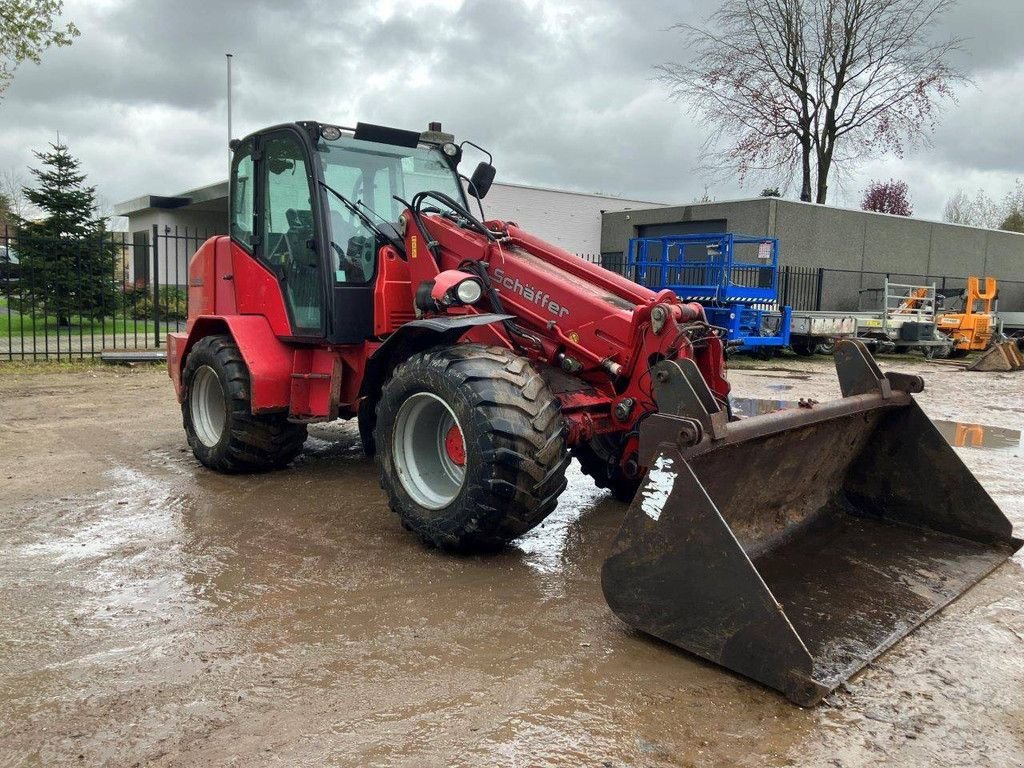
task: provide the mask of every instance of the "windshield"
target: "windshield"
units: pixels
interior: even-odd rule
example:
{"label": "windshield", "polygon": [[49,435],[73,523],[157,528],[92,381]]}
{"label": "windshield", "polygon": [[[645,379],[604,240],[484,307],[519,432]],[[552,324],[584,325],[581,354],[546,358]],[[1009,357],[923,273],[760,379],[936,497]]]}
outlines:
{"label": "windshield", "polygon": [[[465,198],[458,178],[437,147],[406,148],[343,137],[333,141],[321,140],[317,146],[323,165],[324,182],[357,206],[381,231],[393,230],[404,208],[394,197],[410,201],[415,194],[425,191],[440,191],[465,205]],[[377,233],[332,193],[327,198],[330,212],[329,233],[335,283],[365,283],[373,278],[376,265]]]}
{"label": "windshield", "polygon": [[369,215],[373,219],[396,223],[404,207],[393,196],[409,201],[416,193],[429,190],[441,192],[465,204],[459,180],[437,148],[429,147],[406,148],[343,137],[334,141],[321,140],[318,147],[323,162],[325,182],[355,203],[362,202],[378,216]]}

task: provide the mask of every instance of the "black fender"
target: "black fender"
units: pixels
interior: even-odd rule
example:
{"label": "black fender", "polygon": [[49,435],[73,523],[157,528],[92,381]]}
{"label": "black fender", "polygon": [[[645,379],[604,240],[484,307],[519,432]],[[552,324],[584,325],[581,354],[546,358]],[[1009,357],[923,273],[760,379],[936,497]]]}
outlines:
{"label": "black fender", "polygon": [[393,367],[403,360],[416,353],[432,347],[454,344],[471,328],[514,319],[512,315],[489,313],[476,315],[442,316],[415,320],[405,324],[389,336],[367,361],[359,393],[361,400],[358,413],[359,427],[365,451],[369,455],[373,454],[372,432],[375,421],[375,405],[385,381]]}

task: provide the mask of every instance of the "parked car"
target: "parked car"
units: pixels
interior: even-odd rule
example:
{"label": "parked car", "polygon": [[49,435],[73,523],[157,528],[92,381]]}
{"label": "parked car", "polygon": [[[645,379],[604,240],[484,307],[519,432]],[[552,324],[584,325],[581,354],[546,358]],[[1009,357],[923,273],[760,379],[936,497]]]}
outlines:
{"label": "parked car", "polygon": [[8,246],[0,245],[0,281],[12,281],[18,279],[20,271],[20,262],[16,251],[12,248]]}

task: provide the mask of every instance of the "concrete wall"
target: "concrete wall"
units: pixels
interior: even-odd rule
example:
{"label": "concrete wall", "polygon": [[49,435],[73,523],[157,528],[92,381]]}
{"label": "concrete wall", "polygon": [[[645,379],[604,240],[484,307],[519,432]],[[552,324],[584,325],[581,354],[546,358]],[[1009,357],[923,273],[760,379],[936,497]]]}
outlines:
{"label": "concrete wall", "polygon": [[[600,252],[602,212],[638,208],[651,209],[659,205],[651,202],[509,184],[495,183],[483,202],[485,217],[513,221],[533,234],[573,253],[596,254]],[[217,234],[224,234],[227,230],[227,198],[205,195],[201,205],[206,208],[220,208],[224,210],[197,210],[190,206],[171,209],[148,208],[129,213],[129,232],[150,231],[155,223],[162,234],[167,226],[173,230]],[[168,280],[184,282],[188,255],[179,254],[176,279],[174,260],[165,266],[161,255],[161,282]],[[476,211],[475,201],[471,200],[471,209]]]}
{"label": "concrete wall", "polygon": [[[992,275],[1000,281],[1000,308],[1009,311],[1024,311],[1024,235],[776,199],[760,199],[603,214],[601,253],[610,258],[627,251],[629,238],[643,235],[646,228],[656,226],[659,234],[667,233],[676,222],[681,233],[694,231],[693,222],[726,220],[727,231],[746,234],[776,236],[780,243],[780,264],[789,266],[849,270],[858,274],[826,272],[822,308],[848,310],[872,306],[873,294],[863,292],[880,286],[884,276],[864,275],[860,272],[889,273],[894,282],[923,282],[942,277],[962,278],[971,275]],[[946,287],[962,288],[963,280],[947,279]],[[717,231],[720,223],[704,231]]]}
{"label": "concrete wall", "polygon": [[[137,233],[144,232],[147,236],[146,243],[151,246],[153,225],[157,225],[159,234],[158,245],[159,280],[162,285],[187,285],[187,262],[198,245],[208,236],[227,233],[226,214],[207,211],[193,211],[178,209],[148,209],[129,216],[128,238],[131,242]],[[129,279],[133,282],[137,279],[134,254],[128,256]],[[150,251],[148,270],[152,271]]]}
{"label": "concrete wall", "polygon": [[[681,206],[670,206],[654,209],[642,209],[620,212],[610,212],[603,214],[601,222],[601,255],[610,260],[621,258],[628,249],[628,241],[646,228],[679,222],[695,225],[706,223],[710,226],[724,220],[729,231],[755,235],[766,235],[770,233],[772,209],[770,199],[716,203],[705,203]],[[686,227],[692,232],[694,227]],[[710,228],[704,231],[716,231]]]}
{"label": "concrete wall", "polygon": [[[595,254],[600,253],[601,235],[601,216],[603,212],[639,208],[649,209],[656,204],[642,201],[508,184],[495,183],[483,202],[486,218],[513,221],[536,236],[574,253]],[[477,206],[471,204],[471,209],[475,211]]]}

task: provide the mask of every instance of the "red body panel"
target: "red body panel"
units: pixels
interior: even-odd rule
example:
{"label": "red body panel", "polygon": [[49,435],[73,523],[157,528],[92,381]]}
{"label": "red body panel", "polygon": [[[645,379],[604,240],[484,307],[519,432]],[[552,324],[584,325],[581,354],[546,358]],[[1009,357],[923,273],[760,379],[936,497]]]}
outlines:
{"label": "red body panel", "polygon": [[[502,236],[493,242],[441,215],[424,215],[425,233],[407,221],[405,240],[406,260],[391,246],[381,247],[374,297],[374,331],[384,338],[415,318],[415,291],[422,282],[437,280],[440,272],[463,269],[468,261],[484,264],[501,303],[500,311],[515,318],[514,335],[500,323],[471,329],[462,340],[509,346],[540,364],[560,369],[585,385],[557,390],[571,445],[605,432],[632,433],[643,416],[655,410],[648,366],[661,359],[693,358],[714,394],[722,400],[728,396],[722,342],[707,326],[700,305],[682,303],[670,291],[654,292],[530,235],[514,225],[491,221],[486,226]],[[355,415],[367,362],[380,345],[376,340],[343,347],[300,345],[281,340],[290,336],[290,326],[280,286],[275,275],[225,236],[204,243],[189,265],[190,315],[186,334],[172,334],[168,339],[170,373],[181,398],[180,369],[191,345],[208,333],[229,333],[236,341],[251,372],[253,411],[287,410],[295,419],[314,420]],[[481,307],[451,307],[456,314],[500,310],[484,301]],[[623,460],[633,453],[633,440],[627,447]],[[633,401],[630,408],[615,409],[626,400]],[[436,243],[436,257],[426,245]]]}
{"label": "red body panel", "polygon": [[205,316],[190,318],[188,334],[172,333],[167,336],[169,374],[174,383],[179,402],[183,401],[184,393],[181,380],[182,369],[188,353],[197,340],[209,335],[229,335],[234,339],[249,369],[250,375],[252,409],[254,413],[288,410],[291,399],[291,378],[294,350],[275,336],[265,318],[257,315],[230,315],[226,316]]}
{"label": "red body panel", "polygon": [[227,236],[216,236],[206,241],[189,260],[189,315],[185,333],[168,334],[168,368],[180,402],[183,397],[181,373],[188,352],[197,340],[210,334],[227,334],[233,337],[250,369],[253,411],[263,412],[287,409],[290,402],[290,375],[292,371],[292,349],[277,337],[290,335],[284,302],[275,277]]}
{"label": "red body panel", "polygon": [[408,267],[405,260],[401,259],[394,248],[388,246],[381,248],[378,261],[378,275],[375,289],[374,314],[374,329],[377,336],[385,336],[395,331],[401,326],[415,318],[411,297],[415,292],[411,284]]}
{"label": "red body panel", "polygon": [[[189,316],[185,333],[172,333],[167,336],[169,374],[173,381],[179,401],[183,398],[181,374],[185,358],[196,341],[210,334],[224,334],[233,337],[250,371],[252,412],[273,412],[285,410],[296,419],[321,420],[354,415],[358,406],[359,389],[365,369],[365,362],[380,344],[372,342],[344,347],[294,346],[281,340],[292,334],[282,294],[276,277],[242,248],[225,236],[208,239],[192,257],[189,267]],[[392,290],[394,309],[390,318],[399,325],[413,318],[412,310],[407,308],[407,318],[403,319],[402,309],[409,307],[409,301],[399,302],[400,290],[408,296],[409,284],[404,262],[399,261]]]}
{"label": "red body panel", "polygon": [[188,323],[191,328],[193,316],[215,315],[216,311],[215,297],[216,293],[216,274],[217,270],[216,249],[219,241],[226,238],[213,237],[207,240],[190,259],[188,271],[188,302],[189,314]]}
{"label": "red body panel", "polygon": [[229,331],[237,344],[250,372],[252,409],[254,413],[277,411],[288,409],[291,401],[291,377],[295,350],[277,338],[266,318],[256,315],[236,315],[225,317]]}
{"label": "red body panel", "polygon": [[[278,279],[273,273],[236,244],[230,243],[231,274],[221,274],[218,284],[218,315],[231,311],[230,299],[222,297],[221,293],[232,293],[237,307],[235,311],[242,315],[260,315],[266,318],[274,336],[286,337],[291,335],[291,326]],[[233,282],[234,291],[224,290],[226,282]],[[231,242],[226,238],[222,238],[225,244]]]}

